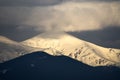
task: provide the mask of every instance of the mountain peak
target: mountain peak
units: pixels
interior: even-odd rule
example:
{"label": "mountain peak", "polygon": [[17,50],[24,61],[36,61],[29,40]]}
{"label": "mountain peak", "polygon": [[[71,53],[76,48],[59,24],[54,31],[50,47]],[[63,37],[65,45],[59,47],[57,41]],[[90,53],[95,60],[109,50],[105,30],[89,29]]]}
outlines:
{"label": "mountain peak", "polygon": [[[2,53],[0,53],[1,59],[4,57],[6,61],[7,60],[12,59],[12,58],[20,56],[22,54],[26,54],[30,52],[38,51],[42,51],[46,52],[51,55],[58,56],[62,55],[67,56],[76,60],[82,62],[91,66],[104,66],[115,65],[120,66],[120,51],[119,49],[107,48],[102,47],[86,41],[82,40],[79,39],[64,32],[44,32],[46,33],[42,33],[32,38],[31,38],[19,43],[13,41],[1,36],[0,39],[2,45],[0,45]],[[8,56],[8,57],[6,60],[6,56]],[[13,53],[12,55],[10,54]],[[16,56],[13,56],[14,55]]]}
{"label": "mountain peak", "polygon": [[113,65],[120,62],[119,57],[118,55],[120,54],[120,50],[112,49],[101,47],[99,46],[86,41],[81,40],[75,37],[63,32],[46,32],[48,33],[43,33],[30,39],[26,40],[22,42],[20,42],[24,45],[26,45],[34,48],[43,49],[43,51],[44,51],[52,55],[59,55],[58,53],[62,54],[63,55],[68,56],[74,59],[82,62],[89,65],[94,66],[100,66],[109,65]]}

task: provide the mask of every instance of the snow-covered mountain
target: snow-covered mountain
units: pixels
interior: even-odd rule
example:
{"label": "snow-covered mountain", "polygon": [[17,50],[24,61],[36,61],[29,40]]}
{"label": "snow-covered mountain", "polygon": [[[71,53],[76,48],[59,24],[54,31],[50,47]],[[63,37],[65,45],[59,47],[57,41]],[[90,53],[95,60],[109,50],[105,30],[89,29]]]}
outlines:
{"label": "snow-covered mountain", "polygon": [[2,63],[2,62],[10,60],[15,58],[26,54],[30,52],[32,52],[32,48],[28,47],[29,46],[24,46],[14,41],[2,36],[0,36],[0,63]]}
{"label": "snow-covered mountain", "polygon": [[49,54],[54,56],[58,56],[62,55],[67,56],[84,63],[89,65],[92,66],[110,66],[108,65],[120,66],[120,51],[119,49],[107,48],[101,47],[89,42],[82,40],[79,39],[64,32],[45,32],[43,33],[38,35],[34,37],[21,42],[18,42],[14,41],[2,36],[0,36],[0,62],[2,62],[10,60],[23,55],[30,53],[30,52],[41,51],[47,52]]}
{"label": "snow-covered mountain", "polygon": [[52,55],[55,55],[56,56],[61,54],[62,55],[68,56],[74,59],[82,62],[89,65],[94,66],[104,66],[115,65],[119,66],[120,62],[120,51],[119,49],[107,48],[101,47],[96,45],[89,42],[84,41],[67,34],[63,32],[45,32],[47,33],[43,33],[39,35],[29,39],[22,42],[21,43],[21,44],[26,45],[32,47],[36,49],[42,48],[43,50],[44,51]]}

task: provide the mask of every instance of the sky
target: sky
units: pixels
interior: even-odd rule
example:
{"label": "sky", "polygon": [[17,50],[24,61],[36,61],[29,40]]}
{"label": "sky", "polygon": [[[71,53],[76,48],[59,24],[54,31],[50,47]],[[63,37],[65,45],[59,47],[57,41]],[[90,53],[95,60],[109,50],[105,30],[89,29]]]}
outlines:
{"label": "sky", "polygon": [[[22,41],[26,39],[30,38],[43,32],[50,31],[56,31],[75,32],[92,31],[96,31],[104,29],[111,27],[113,27],[112,29],[114,30],[114,26],[116,29],[116,26],[119,31],[120,29],[120,0],[0,0],[0,35],[5,36],[11,39],[18,41]],[[111,36],[107,36],[110,40],[112,37],[112,36],[116,35],[115,31],[112,31],[111,32]],[[119,41],[120,38],[116,38],[119,40],[116,40],[119,44],[120,43]],[[108,31],[107,35],[109,33]]]}

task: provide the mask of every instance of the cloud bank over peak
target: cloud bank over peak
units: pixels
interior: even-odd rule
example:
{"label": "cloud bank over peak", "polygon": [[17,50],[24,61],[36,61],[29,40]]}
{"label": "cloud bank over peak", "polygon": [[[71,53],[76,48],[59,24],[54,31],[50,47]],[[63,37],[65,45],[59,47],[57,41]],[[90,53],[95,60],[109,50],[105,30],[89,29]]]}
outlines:
{"label": "cloud bank over peak", "polygon": [[52,30],[72,31],[90,30],[97,29],[110,26],[119,26],[120,24],[120,18],[119,16],[120,12],[120,8],[119,4],[120,2],[108,2],[110,3],[104,2],[88,2],[82,3],[70,2],[66,2],[61,4],[48,7],[36,7],[33,9],[32,10],[30,15],[27,20],[22,23],[28,25],[33,25],[37,26],[37,30],[43,30],[47,31]]}
{"label": "cloud bank over peak", "polygon": [[[26,30],[27,32],[32,34],[32,32],[30,31],[36,32],[53,31],[61,31],[70,32],[92,30],[97,30],[108,27],[115,26],[119,27],[120,25],[120,1],[107,1],[109,2],[103,1],[91,1],[81,2],[74,0],[66,1],[68,0],[66,0],[58,4],[45,6],[4,6],[0,7],[0,32],[1,32],[0,34],[4,34],[5,30],[6,30],[8,34],[19,32],[23,32],[23,34]],[[12,30],[13,28],[13,31],[9,31]]]}

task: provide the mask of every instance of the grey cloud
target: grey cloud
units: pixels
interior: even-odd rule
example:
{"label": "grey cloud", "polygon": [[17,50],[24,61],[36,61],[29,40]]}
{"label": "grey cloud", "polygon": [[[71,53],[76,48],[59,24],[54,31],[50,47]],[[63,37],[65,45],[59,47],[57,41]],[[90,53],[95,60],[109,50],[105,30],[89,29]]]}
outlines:
{"label": "grey cloud", "polygon": [[45,6],[57,4],[61,3],[63,0],[0,0],[0,6]]}
{"label": "grey cloud", "polygon": [[24,21],[23,24],[29,25],[33,25],[37,26],[36,29],[36,30],[40,30],[42,29],[47,31],[50,30],[56,30],[69,31],[73,31],[90,30],[97,29],[109,26],[119,26],[120,24],[120,15],[119,17],[120,12],[120,8],[119,4],[120,2],[106,3],[101,3],[97,2],[93,3],[77,3],[70,2],[66,3],[63,4],[59,5],[58,5],[47,7],[35,7],[35,8],[31,10],[31,13],[27,19],[29,20]]}
{"label": "grey cloud", "polygon": [[58,4],[60,3],[72,1],[73,3],[73,1],[78,2],[87,2],[100,1],[101,2],[102,1],[106,2],[107,1],[107,2],[116,1],[120,1],[120,0],[4,0],[0,0],[0,6],[46,6]]}
{"label": "grey cloud", "polygon": [[19,24],[23,21],[26,20],[27,17],[29,17],[29,12],[30,14],[31,9],[26,7],[0,7],[0,24]]}
{"label": "grey cloud", "polygon": [[30,26],[28,28],[27,24],[25,27],[25,24],[23,29],[21,24],[21,26],[15,25],[0,25],[0,35],[7,37],[11,39],[19,42],[19,41],[23,41],[27,39],[35,36],[41,33],[43,31],[38,31],[34,30],[34,28]]}
{"label": "grey cloud", "polygon": [[91,3],[93,2],[79,3],[67,2],[69,3],[65,3],[58,5],[43,7],[0,7],[0,24],[15,25],[26,25],[35,26],[35,28],[46,29],[50,30],[59,28],[59,29],[67,31],[71,30],[75,31],[77,27],[77,30],[84,29],[90,29],[99,28],[104,26],[113,25],[120,25],[120,17],[119,19],[120,8],[119,4],[120,2],[113,2],[109,3],[97,2]]}
{"label": "grey cloud", "polygon": [[[11,36],[14,38],[16,36],[20,36],[19,38],[24,35],[26,36],[34,34],[33,36],[38,34],[41,32],[46,31],[48,31],[53,30],[51,31],[58,30],[65,31],[67,32],[72,31],[76,31],[93,30],[100,29],[105,27],[114,26],[120,26],[120,6],[120,2],[116,2],[116,1],[114,2],[83,2],[85,3],[77,2],[68,2],[55,5],[43,6],[31,7],[25,6],[9,7],[3,6],[5,7],[0,7],[0,31],[1,35],[8,35],[8,37]],[[6,30],[1,26],[5,25],[6,26]],[[28,36],[31,37],[33,37],[32,36]],[[15,27],[10,27],[13,26]],[[11,31],[8,30],[10,29]],[[16,33],[18,34],[15,34]],[[14,34],[14,37],[13,36]]]}

